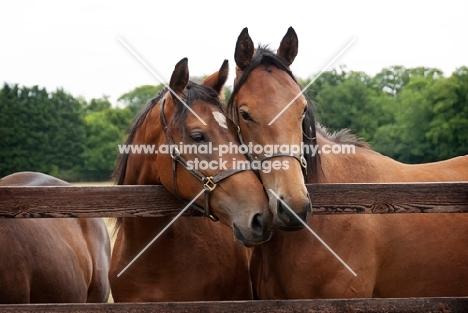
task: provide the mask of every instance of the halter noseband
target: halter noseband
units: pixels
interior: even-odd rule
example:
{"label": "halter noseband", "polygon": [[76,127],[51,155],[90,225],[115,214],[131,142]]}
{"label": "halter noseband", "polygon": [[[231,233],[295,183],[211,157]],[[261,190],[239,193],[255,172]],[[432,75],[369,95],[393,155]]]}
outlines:
{"label": "halter noseband", "polygon": [[189,166],[186,159],[181,155],[170,133],[164,114],[164,107],[167,96],[167,92],[163,97],[160,104],[160,118],[163,124],[166,137],[170,147],[170,153],[172,161],[173,184],[175,193],[178,198],[181,198],[178,191],[177,182],[177,177],[176,173],[178,164],[182,165],[187,171],[195,177],[203,184],[204,192],[204,207],[199,206],[198,204],[194,203],[192,205],[196,210],[203,214],[204,217],[208,217],[214,221],[219,221],[219,218],[214,215],[210,212],[210,205],[209,207],[210,196],[217,186],[219,182],[235,174],[248,170],[247,168],[233,169],[222,172],[214,176],[206,176],[192,166]]}
{"label": "halter noseband", "polygon": [[[272,158],[279,157],[292,157],[296,159],[300,163],[304,177],[306,177],[307,173],[307,162],[303,154],[298,155],[298,154],[290,152],[289,153],[281,152],[276,152],[271,154],[259,156],[253,156],[247,151],[245,154],[251,163],[255,161],[262,163],[267,160]],[[239,115],[236,104],[234,104],[234,111],[235,123],[237,128],[238,138],[241,145],[247,146],[244,140],[240,129],[239,122]]]}

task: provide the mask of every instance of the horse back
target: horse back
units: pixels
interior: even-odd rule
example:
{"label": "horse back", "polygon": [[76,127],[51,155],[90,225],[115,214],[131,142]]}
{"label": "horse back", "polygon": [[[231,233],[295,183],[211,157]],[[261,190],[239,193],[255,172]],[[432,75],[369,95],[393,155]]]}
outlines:
{"label": "horse back", "polygon": [[[48,302],[52,303],[71,302],[106,302],[109,294],[109,287],[107,276],[110,259],[110,244],[105,224],[102,219],[80,219],[74,218],[52,219],[0,219],[0,254],[2,258],[0,265],[0,284],[2,288],[0,295],[0,303],[40,303]],[[0,186],[66,186],[71,184],[41,173],[27,172],[22,172],[10,175],[0,180]]]}

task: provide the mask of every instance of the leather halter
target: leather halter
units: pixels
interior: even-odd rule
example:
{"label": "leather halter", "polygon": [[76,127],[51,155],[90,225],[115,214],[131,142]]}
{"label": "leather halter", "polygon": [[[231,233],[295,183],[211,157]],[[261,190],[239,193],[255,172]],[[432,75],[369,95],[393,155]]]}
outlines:
{"label": "leather halter", "polygon": [[249,168],[233,169],[222,172],[214,176],[206,176],[192,166],[189,166],[186,159],[181,155],[170,133],[164,114],[164,107],[168,92],[163,97],[160,104],[160,118],[163,124],[166,137],[170,147],[170,154],[172,161],[172,170],[174,191],[177,197],[181,199],[178,191],[176,170],[177,172],[177,164],[179,164],[195,177],[203,184],[204,192],[204,207],[199,206],[198,204],[194,203],[192,205],[198,212],[202,213],[204,217],[208,217],[215,222],[220,219],[210,212],[210,207],[209,203],[211,194],[216,188],[218,183],[227,178],[235,174],[248,170]]}
{"label": "leather halter", "polygon": [[[279,152],[266,155],[258,156],[254,156],[248,152],[244,153],[252,164],[253,161],[258,161],[261,163],[269,159],[277,157],[292,157],[296,159],[300,163],[304,177],[306,177],[307,173],[307,162],[303,154],[299,155],[295,153],[289,152],[290,153]],[[237,128],[238,138],[241,145],[247,146],[244,140],[240,129],[239,122],[239,114],[237,109],[237,105],[234,106],[235,115],[234,113],[235,120],[234,122]]]}

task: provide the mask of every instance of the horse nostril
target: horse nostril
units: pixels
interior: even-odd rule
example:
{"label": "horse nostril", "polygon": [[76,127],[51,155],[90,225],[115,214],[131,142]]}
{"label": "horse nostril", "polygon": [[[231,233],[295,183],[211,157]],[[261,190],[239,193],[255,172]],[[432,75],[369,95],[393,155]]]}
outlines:
{"label": "horse nostril", "polygon": [[263,234],[264,226],[264,221],[263,214],[261,213],[257,213],[252,217],[251,228],[253,233],[260,236],[261,235]]}
{"label": "horse nostril", "polygon": [[306,209],[307,213],[312,214],[312,204],[311,200],[310,195],[311,194],[307,193],[307,198],[308,200],[306,205]]}
{"label": "horse nostril", "polygon": [[288,209],[284,207],[282,200],[284,199],[283,196],[280,196],[280,199],[277,200],[277,214],[280,215],[284,215],[288,213],[291,214],[288,211]]}
{"label": "horse nostril", "polygon": [[299,218],[303,221],[305,221],[303,222],[307,221],[307,213],[308,215],[307,208],[306,210],[302,210],[300,213],[296,213]]}
{"label": "horse nostril", "polygon": [[[311,208],[309,200],[304,206],[300,213],[294,212],[294,213],[287,207],[286,206],[283,202],[278,199],[277,206],[277,213],[278,215],[285,223],[290,224],[296,224],[300,225],[301,223],[297,219],[298,216],[302,221],[306,221],[308,213],[310,213]],[[282,201],[282,199],[284,198],[280,197]]]}

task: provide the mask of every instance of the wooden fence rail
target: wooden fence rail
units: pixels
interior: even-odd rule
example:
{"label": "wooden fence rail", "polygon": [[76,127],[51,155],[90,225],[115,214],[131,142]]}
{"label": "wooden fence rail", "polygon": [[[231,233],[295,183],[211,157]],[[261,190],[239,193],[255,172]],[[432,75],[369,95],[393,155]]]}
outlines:
{"label": "wooden fence rail", "polygon": [[96,312],[109,313],[113,312],[120,313],[126,312],[153,313],[163,313],[187,312],[196,313],[201,312],[216,313],[220,312],[227,313],[281,313],[300,312],[343,313],[373,312],[416,313],[424,312],[429,313],[466,313],[468,309],[468,298],[405,298],[401,299],[356,299],[322,300],[288,300],[274,301],[196,302],[162,303],[130,303],[108,304],[43,304],[21,305],[0,305],[0,312],[13,313],[40,313],[72,312],[81,313]]}
{"label": "wooden fence rail", "polygon": [[[179,200],[162,186],[127,186],[61,187],[0,187],[0,218],[62,217],[148,217],[171,216],[176,215],[185,206],[184,202]],[[457,183],[421,183],[399,184],[321,184],[307,185],[312,201],[314,214],[345,214],[420,213],[447,213],[468,212],[468,183]]]}
{"label": "wooden fence rail", "polygon": [[[152,217],[176,215],[185,206],[184,202],[177,199],[161,186],[117,186],[71,187],[0,187],[0,218],[80,217]],[[60,304],[0,305],[0,312],[83,312],[228,312],[266,312],[271,313],[288,312],[403,312],[468,312],[468,296],[459,298],[430,298],[305,300],[268,301],[206,302],[90,304]],[[468,213],[468,183],[406,183],[404,184],[321,184],[307,185],[312,201],[314,214],[375,214],[398,213]]]}

